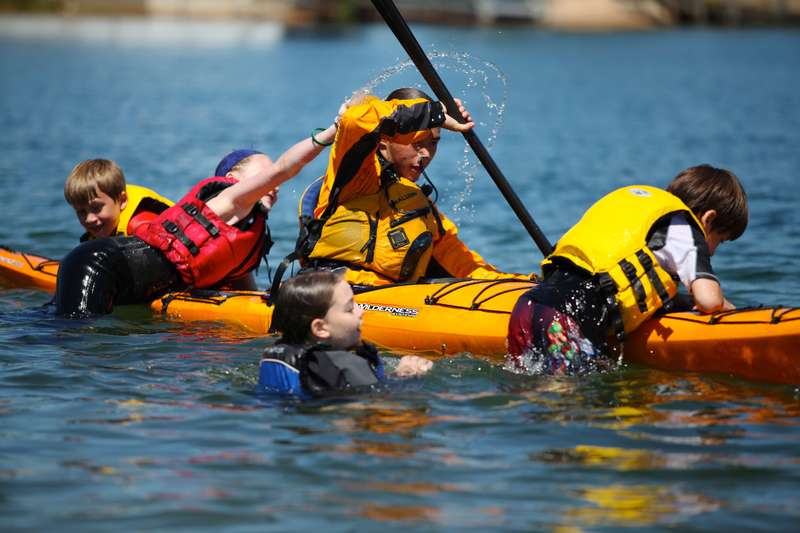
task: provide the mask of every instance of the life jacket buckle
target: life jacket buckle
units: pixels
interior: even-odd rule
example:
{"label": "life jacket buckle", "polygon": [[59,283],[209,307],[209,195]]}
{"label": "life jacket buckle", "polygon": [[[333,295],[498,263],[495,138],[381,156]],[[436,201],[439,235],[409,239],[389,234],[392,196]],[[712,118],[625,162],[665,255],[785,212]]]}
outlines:
{"label": "life jacket buckle", "polygon": [[615,299],[615,296],[617,292],[617,286],[612,277],[605,272],[597,277],[599,287],[602,292],[602,294],[611,299]]}
{"label": "life jacket buckle", "polygon": [[403,228],[397,228],[387,233],[392,248],[396,250],[403,247],[408,245],[410,241],[409,240]]}

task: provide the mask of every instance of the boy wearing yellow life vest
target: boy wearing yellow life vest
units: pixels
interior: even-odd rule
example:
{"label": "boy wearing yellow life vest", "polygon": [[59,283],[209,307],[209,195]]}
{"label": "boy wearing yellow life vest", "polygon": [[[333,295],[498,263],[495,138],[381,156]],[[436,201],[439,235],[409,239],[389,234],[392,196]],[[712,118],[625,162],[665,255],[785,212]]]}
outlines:
{"label": "boy wearing yellow life vest", "polygon": [[320,268],[347,267],[346,280],[352,284],[370,286],[417,280],[436,269],[435,275],[468,278],[493,279],[524,276],[500,272],[460,241],[455,224],[445,217],[428,197],[429,191],[419,186],[418,181],[435,155],[442,128],[461,133],[472,128],[471,115],[459,107],[467,123],[462,124],[445,113],[444,106],[416,88],[394,90],[384,101],[370,95],[353,104],[342,114],[326,172],[322,180],[317,199],[312,199],[313,210],[301,231],[298,252],[305,265]]}
{"label": "boy wearing yellow life vest", "polygon": [[648,186],[627,186],[608,194],[592,206],[576,224],[557,243],[554,251],[542,263],[544,281],[521,296],[512,312],[507,338],[510,367],[525,372],[575,373],[605,366],[601,354],[608,351],[607,341],[613,337],[620,341],[660,309],[670,307],[681,283],[689,290],[696,311],[710,313],[735,308],[725,298],[709,261],[721,242],[737,239],[745,231],[748,221],[747,196],[739,180],[732,172],[707,165],[700,165],[681,172],[664,190]]}
{"label": "boy wearing yellow life vest", "polygon": [[87,232],[81,237],[80,242],[103,237],[124,236],[132,235],[138,225],[154,218],[174,203],[148,188],[126,183],[123,171],[114,161],[106,159],[92,159],[79,162],[67,177],[64,188],[65,199],[74,209],[81,224]]}

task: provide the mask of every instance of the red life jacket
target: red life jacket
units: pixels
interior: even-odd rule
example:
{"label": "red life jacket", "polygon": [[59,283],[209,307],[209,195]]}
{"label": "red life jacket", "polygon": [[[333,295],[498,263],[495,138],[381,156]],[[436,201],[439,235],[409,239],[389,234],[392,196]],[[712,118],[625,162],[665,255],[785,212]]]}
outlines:
{"label": "red life jacket", "polygon": [[224,280],[239,278],[257,267],[261,258],[268,250],[269,244],[265,214],[258,203],[245,219],[232,226],[224,223],[205,203],[224,189],[236,183],[237,179],[224,177],[211,177],[200,182],[176,204],[159,215],[155,220],[141,224],[135,231],[135,235],[150,245],[162,251],[175,266],[186,285],[197,288],[208,288]]}

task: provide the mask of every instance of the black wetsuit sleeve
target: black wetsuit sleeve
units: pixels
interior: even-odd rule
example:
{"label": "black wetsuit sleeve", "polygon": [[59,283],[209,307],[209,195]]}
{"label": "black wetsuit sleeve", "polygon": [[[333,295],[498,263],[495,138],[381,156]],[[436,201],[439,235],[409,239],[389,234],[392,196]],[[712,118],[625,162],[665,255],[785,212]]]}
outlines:
{"label": "black wetsuit sleeve", "polygon": [[162,295],[168,290],[180,286],[180,279],[174,267],[160,251],[148,245],[137,237],[107,238],[83,242],[67,254],[61,262],[58,272],[55,298],[56,314],[60,316],[79,317],[110,313],[116,304],[146,303]]}

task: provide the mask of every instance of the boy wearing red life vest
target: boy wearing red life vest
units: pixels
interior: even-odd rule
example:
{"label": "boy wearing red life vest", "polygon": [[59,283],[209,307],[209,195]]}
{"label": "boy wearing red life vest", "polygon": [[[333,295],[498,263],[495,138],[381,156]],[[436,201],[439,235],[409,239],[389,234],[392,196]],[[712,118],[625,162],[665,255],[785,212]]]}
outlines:
{"label": "boy wearing red life vest", "polygon": [[153,218],[174,204],[170,200],[147,188],[127,183],[123,172],[116,162],[106,159],[89,159],[77,164],[65,180],[64,193],[65,198],[75,211],[79,221],[87,232],[81,237],[81,242],[95,238],[132,235],[138,225]]}
{"label": "boy wearing red life vest", "polygon": [[737,239],[745,231],[748,220],[747,197],[739,179],[727,170],[701,165],[680,172],[665,190],[647,186],[629,186],[610,193],[594,204],[558,242],[553,252],[542,263],[544,281],[520,297],[510,319],[508,335],[509,366],[523,372],[576,373],[603,367],[608,363],[600,356],[608,350],[607,340],[612,336],[620,341],[660,309],[671,306],[677,294],[679,281],[689,291],[696,311],[708,313],[735,308],[724,296],[718,279],[711,268],[710,259],[721,242]]}
{"label": "boy wearing red life vest", "polygon": [[264,154],[250,153],[246,164],[231,174],[232,167],[243,160],[242,151],[235,152],[224,159],[215,174],[227,174],[203,180],[176,204],[163,212],[154,219],[138,226],[133,237],[105,238],[82,243],[65,257],[59,268],[55,300],[56,314],[77,317],[110,312],[115,304],[144,303],[162,295],[167,291],[189,287],[208,288],[245,276],[256,267],[268,247],[268,237],[266,233],[266,215],[262,202],[269,203],[271,191],[296,174],[322,150],[322,146],[332,141],[336,131],[336,123],[316,134],[316,139],[306,139],[297,143],[281,155],[274,163]]}

